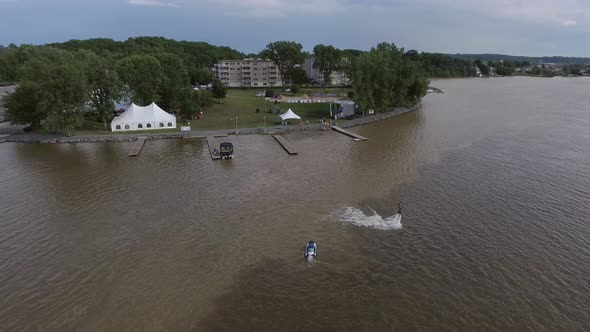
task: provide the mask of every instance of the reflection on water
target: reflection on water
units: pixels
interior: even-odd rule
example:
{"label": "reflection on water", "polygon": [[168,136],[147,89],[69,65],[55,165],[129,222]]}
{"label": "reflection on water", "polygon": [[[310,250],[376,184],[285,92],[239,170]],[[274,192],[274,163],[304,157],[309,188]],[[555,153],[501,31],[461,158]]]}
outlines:
{"label": "reflection on water", "polygon": [[[299,156],[290,156],[269,136],[234,136],[235,160],[211,162],[205,142],[198,140],[148,141],[138,159],[126,156],[132,143],[112,144],[0,145],[0,299],[0,330],[299,330],[314,328],[344,331],[405,329],[428,330],[588,330],[589,231],[586,222],[590,207],[589,91],[590,79],[496,79],[446,80],[435,83],[448,93],[426,97],[423,110],[353,130],[370,139],[359,143],[334,132],[292,133],[286,137],[298,148]],[[302,257],[302,246],[313,239],[321,249],[318,263],[309,266]],[[405,201],[403,225],[388,217],[396,213],[398,200]]]}

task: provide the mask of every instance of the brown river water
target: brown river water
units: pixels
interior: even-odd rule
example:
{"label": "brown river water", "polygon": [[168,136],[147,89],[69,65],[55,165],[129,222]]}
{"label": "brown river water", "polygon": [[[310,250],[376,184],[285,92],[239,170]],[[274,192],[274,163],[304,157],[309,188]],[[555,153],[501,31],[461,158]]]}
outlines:
{"label": "brown river water", "polygon": [[[126,156],[132,143],[72,144],[51,145],[0,143],[0,331],[302,331],[306,330],[363,331],[404,330],[439,331],[479,330],[590,331],[590,79],[497,78],[437,81],[433,84],[447,93],[426,96],[422,110],[352,130],[369,139],[358,143],[337,132],[292,133],[286,136],[300,153],[291,157],[269,136],[233,136],[236,152],[233,161],[211,161],[204,140],[164,140],[147,142],[139,158]],[[309,265],[303,258],[303,246],[309,239],[318,242],[318,262]],[[405,202],[401,226],[391,222],[398,200]]]}

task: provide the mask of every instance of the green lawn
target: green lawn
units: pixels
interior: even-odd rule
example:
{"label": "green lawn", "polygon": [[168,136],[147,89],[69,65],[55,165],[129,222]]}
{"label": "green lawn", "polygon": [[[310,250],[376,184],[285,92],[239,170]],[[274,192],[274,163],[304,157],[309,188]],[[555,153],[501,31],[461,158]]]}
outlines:
{"label": "green lawn", "polygon": [[[267,127],[280,125],[280,119],[277,114],[265,113],[265,99],[255,97],[257,91],[263,91],[262,89],[258,90],[252,89],[230,89],[227,93],[227,97],[223,100],[223,104],[215,104],[204,111],[204,119],[191,121],[192,130],[235,128],[236,124],[235,119],[237,116],[237,124],[238,128],[264,127],[266,117],[266,125]],[[303,121],[309,121],[310,124],[319,123],[322,118],[329,118],[329,103],[306,104],[284,103],[275,105],[281,108],[281,113],[290,109],[297,114],[302,117]],[[266,110],[269,111],[275,104],[272,102],[266,102]],[[256,112],[257,107],[260,111]],[[297,124],[294,120],[293,124]]]}
{"label": "green lawn", "polygon": [[[216,103],[204,111],[204,120],[190,120],[191,130],[233,129],[236,125],[236,116],[238,128],[250,128],[280,126],[280,119],[277,114],[265,113],[265,98],[256,98],[256,93],[264,89],[229,89],[227,95],[222,104]],[[301,117],[305,123],[316,124],[320,123],[323,118],[329,119],[329,103],[298,104],[294,103],[285,103],[275,104],[269,100],[266,104],[266,110],[269,111],[274,106],[280,107],[282,113],[290,109]],[[82,128],[76,133],[80,135],[87,134],[107,134],[111,132],[102,130],[102,124],[87,120]],[[150,133],[154,134],[180,131],[180,126],[187,125],[178,121],[177,128],[171,129],[117,132],[113,134],[135,134]],[[301,91],[297,96],[322,91],[316,88],[311,89],[307,88]],[[348,89],[326,89],[328,93],[332,92],[345,95]],[[290,121],[290,125],[298,125],[299,121]],[[284,96],[294,96],[291,94],[281,92]],[[283,89],[274,88],[278,91]],[[256,112],[257,107],[260,111]]]}

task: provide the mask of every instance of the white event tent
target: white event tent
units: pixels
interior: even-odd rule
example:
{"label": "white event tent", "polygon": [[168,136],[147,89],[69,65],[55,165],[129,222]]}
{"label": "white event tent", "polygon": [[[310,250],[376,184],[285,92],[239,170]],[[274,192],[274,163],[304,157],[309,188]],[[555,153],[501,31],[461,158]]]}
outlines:
{"label": "white event tent", "polygon": [[296,114],[290,109],[288,109],[288,111],[278,116],[280,117],[282,121],[284,121],[292,119],[301,119],[301,117]]}
{"label": "white event tent", "polygon": [[154,103],[144,107],[133,104],[124,112],[120,115],[114,118],[111,123],[111,131],[124,131],[147,130],[171,128],[176,128],[176,117],[166,112]]}

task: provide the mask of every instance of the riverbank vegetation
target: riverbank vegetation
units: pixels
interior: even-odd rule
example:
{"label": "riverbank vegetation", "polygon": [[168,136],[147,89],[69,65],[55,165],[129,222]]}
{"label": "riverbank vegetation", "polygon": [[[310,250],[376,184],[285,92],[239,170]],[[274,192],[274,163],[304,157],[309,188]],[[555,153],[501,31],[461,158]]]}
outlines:
{"label": "riverbank vegetation", "polygon": [[403,49],[399,49],[394,44],[382,43],[360,56],[352,63],[351,78],[353,82],[354,99],[358,104],[359,108],[364,112],[372,109],[378,111],[389,111],[396,107],[412,106],[419,102],[422,97],[426,95],[429,81],[425,72],[421,67],[419,60],[405,56]]}

